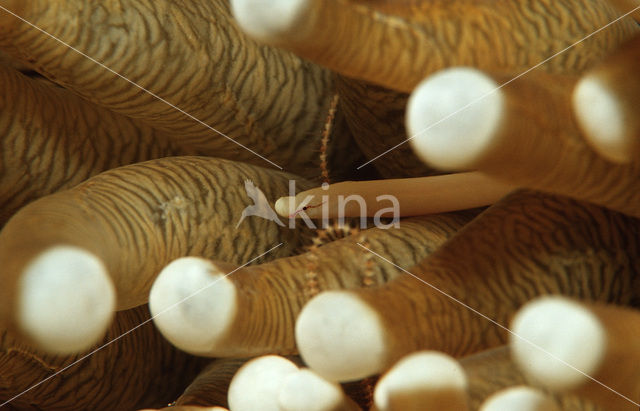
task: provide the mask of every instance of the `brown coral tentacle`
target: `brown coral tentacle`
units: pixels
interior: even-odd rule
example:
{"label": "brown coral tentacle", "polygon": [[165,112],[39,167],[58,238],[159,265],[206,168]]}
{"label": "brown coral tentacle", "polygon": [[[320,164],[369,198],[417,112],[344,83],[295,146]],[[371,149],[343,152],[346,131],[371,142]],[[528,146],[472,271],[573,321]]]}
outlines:
{"label": "brown coral tentacle", "polygon": [[573,107],[580,127],[588,141],[601,155],[612,161],[623,163],[640,161],[640,35],[636,37],[622,46],[595,68],[586,73],[580,80],[573,91]]}
{"label": "brown coral tentacle", "polygon": [[426,79],[412,95],[407,112],[407,122],[411,134],[417,136],[410,141],[418,155],[431,164],[443,169],[476,169],[506,182],[587,201],[640,218],[640,162],[627,165],[612,164],[594,152],[583,139],[572,114],[570,98],[577,77],[556,75],[534,71],[498,89],[509,77],[490,75],[470,68],[453,68],[438,73]]}
{"label": "brown coral tentacle", "polygon": [[510,342],[515,362],[529,378],[553,391],[574,393],[590,400],[606,409],[635,410],[640,403],[640,317],[640,311],[626,307],[590,302],[583,302],[557,296],[540,298],[525,305],[514,317],[511,327],[518,337],[511,336]]}
{"label": "brown coral tentacle", "polygon": [[303,255],[280,259],[254,267],[237,268],[224,263],[192,258],[179,259],[168,265],[161,273],[153,285],[150,296],[150,305],[156,325],[169,340],[186,351],[208,356],[245,356],[269,353],[287,354],[296,353],[293,329],[296,316],[304,304],[312,296],[307,292],[309,265],[314,266],[314,290],[357,288],[362,286],[361,272],[367,271],[367,282],[382,284],[400,273],[390,264],[367,265],[369,254],[356,244],[363,239],[374,249],[392,255],[399,261],[412,265],[434,250],[468,221],[473,212],[459,214],[447,214],[403,220],[400,229],[384,229],[372,228],[356,235],[330,243]]}
{"label": "brown coral tentacle", "polygon": [[[11,334],[5,331],[0,332],[0,404],[12,400],[8,405],[21,409],[47,409],[66,410],[89,409],[97,410],[120,409],[134,409],[146,406],[162,406],[175,398],[186,385],[184,381],[194,377],[205,364],[203,360],[188,355],[172,347],[151,324],[146,324],[123,336],[122,335],[150,319],[148,309],[146,305],[117,313],[100,345],[110,343],[85,358],[81,355],[65,356],[56,356],[44,353],[25,345]],[[57,372],[61,373],[52,377]]]}
{"label": "brown coral tentacle", "polygon": [[0,86],[4,92],[0,95],[0,205],[0,227],[21,207],[39,197],[73,186],[102,171],[123,165],[173,155],[197,154],[192,150],[175,147],[165,135],[143,124],[86,101],[60,87],[53,87],[41,81],[31,79],[14,70],[0,66]]}
{"label": "brown coral tentacle", "polygon": [[519,191],[491,207],[461,230],[439,249],[403,275],[378,288],[348,291],[333,291],[322,293],[309,302],[300,313],[296,325],[296,343],[305,362],[322,375],[339,380],[353,380],[382,371],[406,353],[421,349],[441,350],[453,355],[464,355],[504,343],[507,331],[494,323],[506,325],[509,318],[521,305],[537,295],[556,293],[582,298],[628,304],[638,292],[638,263],[628,256],[638,254],[640,245],[632,227],[637,227],[637,220],[587,204],[534,192]]}
{"label": "brown coral tentacle", "polygon": [[[509,346],[503,346],[464,357],[459,360],[461,365],[464,369],[468,383],[469,403],[470,409],[476,409],[491,395],[496,392],[512,386],[531,385],[532,381],[526,377],[513,360]],[[554,393],[547,389],[543,391],[552,396],[554,400],[562,410],[573,411],[603,411],[600,407],[585,399],[569,393]]]}
{"label": "brown coral tentacle", "polygon": [[358,146],[367,159],[356,165],[359,169],[367,161],[373,159],[390,148],[395,147],[379,161],[374,161],[369,168],[373,165],[383,178],[398,178],[417,177],[437,174],[437,171],[423,163],[416,155],[408,144],[401,144],[407,140],[407,134],[404,123],[405,109],[409,95],[405,93],[389,90],[379,86],[355,79],[337,75],[334,81],[348,125]]}
{"label": "brown coral tentacle", "polygon": [[[456,1],[440,0],[419,2],[411,17],[404,18],[381,13],[367,5],[346,0],[307,0],[270,2],[266,3],[259,0],[233,0],[232,7],[234,15],[243,29],[253,37],[272,45],[283,47],[344,75],[368,81],[399,91],[409,92],[428,74],[446,67],[460,65],[476,67],[485,70],[526,70],[559,52],[616,19],[620,15],[605,0],[561,1],[524,1],[520,2],[467,0]],[[586,43],[566,51],[543,66],[551,72],[572,73],[580,72],[597,61],[639,29],[631,18],[626,18],[599,35],[589,38]]]}
{"label": "brown coral tentacle", "polygon": [[[15,57],[31,63],[42,73],[87,99],[125,115],[143,120],[153,127],[170,132],[176,142],[203,150],[208,154],[270,167],[269,163],[234,143],[242,144],[280,166],[297,173],[312,173],[307,164],[313,160],[320,140],[320,130],[332,96],[330,76],[328,72],[289,53],[260,45],[243,34],[233,21],[225,1],[183,1],[129,0],[102,3],[95,7],[84,6],[82,1],[52,2],[40,0],[2,2],[5,10],[0,10],[0,47]],[[114,71],[110,71],[19,19],[8,11],[44,30]],[[179,111],[113,73],[118,73],[183,111]],[[225,138],[204,125],[214,128],[230,138]]]}
{"label": "brown coral tentacle", "polygon": [[461,365],[453,358],[440,352],[431,351],[413,353],[401,359],[387,372],[380,379],[375,388],[374,399],[375,411],[410,411],[431,410],[454,411],[468,411],[467,379]]}
{"label": "brown coral tentacle", "polygon": [[[71,189],[44,197],[19,210],[0,233],[0,259],[3,263],[0,279],[2,283],[0,303],[1,321],[6,325],[19,328],[50,349],[76,350],[71,343],[79,334],[92,330],[89,339],[99,337],[112,309],[107,284],[113,283],[116,291],[116,309],[131,308],[147,301],[149,290],[158,272],[170,261],[181,256],[194,255],[224,260],[237,264],[244,264],[283,243],[260,260],[265,261],[291,254],[310,233],[303,225],[295,229],[280,226],[270,219],[240,215],[251,202],[245,180],[253,180],[252,186],[264,193],[266,201],[287,192],[289,180],[296,179],[293,175],[226,160],[200,157],[170,157],[122,167],[102,173]],[[78,339],[80,345],[95,342]],[[298,181],[299,185],[308,187],[310,183]],[[59,344],[52,339],[54,334],[61,340]],[[65,317],[72,317],[74,322],[69,323]]]}
{"label": "brown coral tentacle", "polygon": [[230,383],[233,376],[242,365],[248,361],[248,359],[236,358],[224,358],[215,360],[199,373],[199,374],[174,403],[175,406],[195,405],[200,406],[217,406],[228,407],[227,392]]}

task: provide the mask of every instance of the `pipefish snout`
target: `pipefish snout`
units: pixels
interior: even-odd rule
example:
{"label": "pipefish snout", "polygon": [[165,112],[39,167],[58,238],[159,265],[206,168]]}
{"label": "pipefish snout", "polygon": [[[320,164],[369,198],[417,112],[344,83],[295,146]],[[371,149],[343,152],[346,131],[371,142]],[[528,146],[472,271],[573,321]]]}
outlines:
{"label": "pipefish snout", "polygon": [[289,215],[289,218],[295,218],[295,216],[301,212],[305,211],[312,208],[316,208],[324,204],[327,201],[324,201],[320,203],[315,205],[306,205],[301,208],[300,208],[294,212],[295,213]]}

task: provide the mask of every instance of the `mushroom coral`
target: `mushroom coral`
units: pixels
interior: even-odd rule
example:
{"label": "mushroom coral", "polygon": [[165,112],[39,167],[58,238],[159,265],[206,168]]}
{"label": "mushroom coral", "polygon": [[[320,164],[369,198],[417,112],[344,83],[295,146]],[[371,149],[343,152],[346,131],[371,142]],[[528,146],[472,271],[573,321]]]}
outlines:
{"label": "mushroom coral", "polygon": [[[337,384],[363,408],[375,407],[372,392],[376,378],[413,351],[438,350],[454,357],[438,364],[460,363],[472,384],[460,394],[475,409],[497,390],[527,383],[535,387],[498,392],[485,403],[486,409],[510,401],[592,409],[589,400],[621,409],[640,402],[638,383],[613,377],[611,369],[640,356],[637,343],[600,348],[611,364],[593,368],[594,377],[620,391],[614,401],[588,392],[590,382],[570,387],[540,385],[522,364],[542,356],[528,351],[513,361],[502,352],[481,355],[508,342],[508,324],[531,299],[555,293],[573,298],[570,307],[619,341],[624,338],[614,319],[639,325],[640,285],[638,169],[638,45],[638,0],[395,0],[148,0],[91,1],[0,0],[0,139],[0,407],[23,409],[114,409],[159,408],[176,399],[180,407],[234,405],[224,397],[233,373],[256,354],[300,355],[310,368],[290,379],[284,405],[271,400],[274,411],[306,403],[299,393],[320,390],[339,399],[337,407],[356,409]],[[291,196],[325,182],[426,177],[453,171],[483,171],[511,193],[481,212],[477,210],[399,219],[400,228],[321,225],[312,229],[297,219],[260,218],[251,211],[274,207],[276,199]],[[428,404],[439,380],[430,378],[409,403]],[[572,349],[574,334],[557,337],[553,324],[540,332]],[[435,194],[418,185],[410,201],[427,203]],[[474,191],[453,185],[471,207]],[[388,397],[396,386],[387,381],[379,389]],[[504,368],[506,383],[488,371]]]}

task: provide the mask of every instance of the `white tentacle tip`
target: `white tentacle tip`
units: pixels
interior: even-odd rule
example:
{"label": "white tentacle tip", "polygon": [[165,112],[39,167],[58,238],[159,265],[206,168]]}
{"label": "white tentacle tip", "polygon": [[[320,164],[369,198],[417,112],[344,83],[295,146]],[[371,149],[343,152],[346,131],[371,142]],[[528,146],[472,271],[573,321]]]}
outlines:
{"label": "white tentacle tip", "polygon": [[277,43],[281,40],[283,36],[301,34],[296,32],[296,28],[301,28],[305,13],[313,2],[309,0],[231,0],[232,13],[242,29],[251,36],[261,41],[268,43]]}
{"label": "white tentacle tip", "polygon": [[487,150],[501,125],[504,111],[504,98],[495,81],[477,69],[462,67],[443,70],[427,78],[416,87],[409,99],[406,112],[406,126],[413,149],[421,159],[435,167],[448,170],[466,169]]}
{"label": "white tentacle tip", "polygon": [[572,101],[576,117],[587,139],[601,155],[611,161],[622,163],[629,162],[632,158],[632,145],[635,140],[628,132],[625,126],[626,122],[623,109],[618,101],[618,97],[601,81],[596,76],[586,76],[578,82],[573,92]]}
{"label": "white tentacle tip", "polygon": [[569,299],[561,297],[543,297],[527,304],[515,315],[512,326],[511,346],[515,360],[524,372],[539,382],[556,390],[570,389],[588,380],[587,375],[593,375],[601,363],[606,351],[607,340],[606,331],[596,316],[586,308]]}
{"label": "white tentacle tip", "polygon": [[175,260],[166,266],[158,276],[150,291],[149,306],[155,324],[164,336],[176,346],[188,352],[205,355],[215,355],[215,344],[226,335],[232,324],[236,313],[236,288],[232,281],[210,261],[199,257],[183,257]]}
{"label": "white tentacle tip", "polygon": [[228,390],[228,398],[229,408],[234,411],[253,411],[257,410],[268,411],[281,411],[278,401],[279,394],[287,377],[298,371],[298,367],[292,362],[285,358],[273,355],[268,355],[251,360],[241,367],[233,377]]}
{"label": "white tentacle tip", "polygon": [[443,353],[432,351],[425,351],[411,354],[398,361],[380,380],[376,386],[374,394],[374,401],[376,406],[380,411],[401,409],[409,411],[425,409],[452,410],[466,410],[468,406],[467,401],[467,379],[463,369],[455,359]]}
{"label": "white tentacle tip", "polygon": [[316,372],[327,379],[335,381],[354,381],[375,374],[381,370],[386,359],[385,331],[377,312],[354,294],[341,291],[323,292],[310,301],[302,310],[297,320],[295,332],[297,344],[301,355],[306,363]]}
{"label": "white tentacle tip", "polygon": [[345,396],[341,388],[338,384],[327,381],[309,369],[302,369],[297,372],[288,375],[284,380],[278,396],[278,402],[280,406],[280,411],[296,411],[300,410],[313,411],[322,411],[345,410],[346,406],[346,401]]}
{"label": "white tentacle tip", "polygon": [[98,342],[104,335],[113,317],[116,299],[115,289],[104,264],[98,257],[86,250],[75,246],[55,246],[39,254],[24,270],[20,278],[17,317],[21,329],[43,349],[56,354],[70,354],[82,352]]}
{"label": "white tentacle tip", "polygon": [[560,411],[556,403],[546,395],[540,391],[530,387],[522,386],[508,388],[497,392],[488,398],[481,406],[479,411],[501,411],[508,410],[531,411]]}

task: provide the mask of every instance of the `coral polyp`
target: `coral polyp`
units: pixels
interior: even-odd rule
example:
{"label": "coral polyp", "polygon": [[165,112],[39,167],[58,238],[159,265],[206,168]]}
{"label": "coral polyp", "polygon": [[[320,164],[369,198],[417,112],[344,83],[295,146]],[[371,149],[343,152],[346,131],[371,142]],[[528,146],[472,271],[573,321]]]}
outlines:
{"label": "coral polyp", "polygon": [[[0,409],[225,409],[233,411],[438,410],[512,409],[635,410],[640,402],[640,228],[639,89],[640,4],[633,0],[494,0],[158,0],[83,1],[9,0],[0,3],[0,144]],[[381,212],[380,199],[395,199],[393,214]],[[339,194],[357,201],[342,209],[333,197]],[[333,220],[310,225],[326,211]]]}

